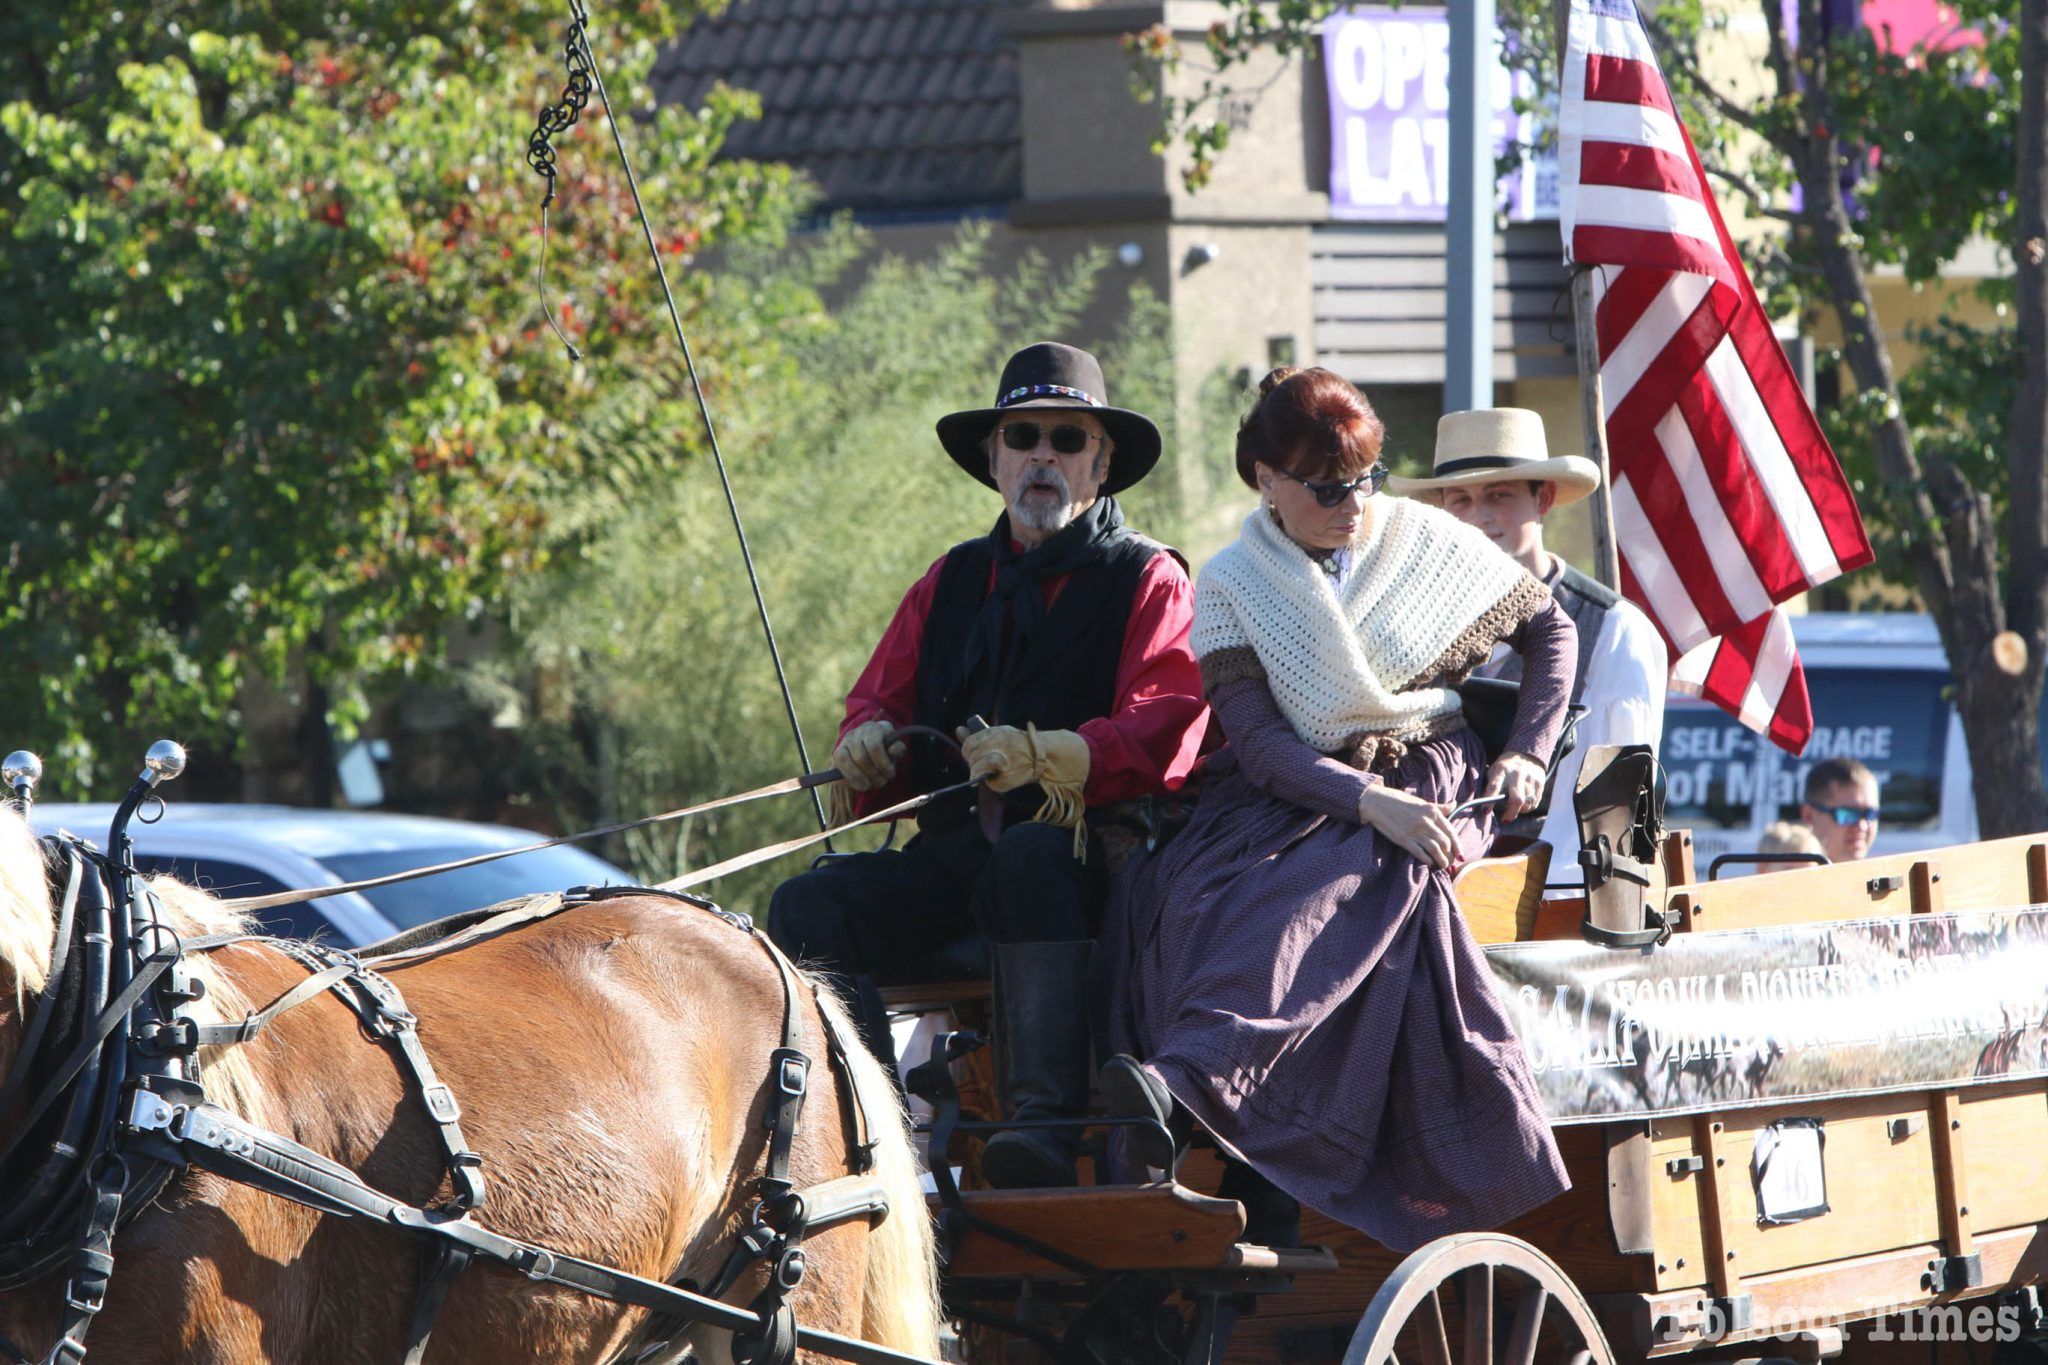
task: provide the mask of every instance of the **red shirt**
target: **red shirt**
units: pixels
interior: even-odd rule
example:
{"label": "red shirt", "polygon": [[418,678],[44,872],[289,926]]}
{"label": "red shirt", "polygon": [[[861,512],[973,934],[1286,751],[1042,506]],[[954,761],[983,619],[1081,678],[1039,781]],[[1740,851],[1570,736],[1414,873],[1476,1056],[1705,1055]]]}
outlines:
{"label": "red shirt", "polygon": [[[1184,569],[1171,553],[1157,553],[1142,571],[1133,597],[1116,676],[1116,701],[1111,714],[1082,723],[1078,731],[1088,746],[1091,762],[1083,798],[1092,806],[1178,789],[1196,763],[1207,728],[1208,712],[1188,636],[1193,616],[1193,588]],[[903,598],[877,648],[849,694],[840,736],[868,720],[887,720],[898,726],[913,724],[918,663],[923,634],[944,560],[943,555]],[[862,815],[913,795],[903,775],[878,791],[858,794],[856,808]],[[1059,574],[1039,585],[1049,610],[1068,580]]]}

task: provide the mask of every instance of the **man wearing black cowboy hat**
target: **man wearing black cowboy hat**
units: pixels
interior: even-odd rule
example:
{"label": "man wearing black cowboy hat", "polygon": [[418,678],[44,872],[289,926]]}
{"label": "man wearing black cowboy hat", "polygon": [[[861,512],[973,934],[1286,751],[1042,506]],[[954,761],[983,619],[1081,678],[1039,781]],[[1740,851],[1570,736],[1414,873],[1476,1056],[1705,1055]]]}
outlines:
{"label": "man wearing black cowboy hat", "polygon": [[[978,931],[993,942],[1002,1076],[1015,1118],[1076,1117],[1085,1107],[1089,1066],[1086,982],[1103,877],[1102,856],[1084,818],[1087,809],[1175,790],[1193,767],[1207,724],[1199,673],[1188,642],[1193,589],[1177,555],[1126,528],[1114,494],[1140,481],[1160,457],[1160,433],[1143,415],[1110,406],[1096,358],[1071,346],[1040,342],[1010,357],[991,407],[949,414],[936,425],[942,446],[965,471],[1001,494],[1006,507],[990,534],[953,547],[908,592],[849,697],[834,762],[846,779],[833,793],[842,807],[860,811],[977,776],[1002,797],[984,820],[971,793],[923,807],[918,835],[904,848],[839,858],[781,884],[771,902],[769,933],[786,951],[828,968],[851,990],[865,1040],[886,1063],[895,1055],[875,979],[911,979],[937,946]],[[1042,1128],[1002,1132],[987,1144],[981,1169],[992,1185],[1014,1187],[1073,1184],[1076,1133]],[[961,755],[897,729],[913,724],[964,737]],[[976,715],[991,724],[973,735],[960,728]]]}

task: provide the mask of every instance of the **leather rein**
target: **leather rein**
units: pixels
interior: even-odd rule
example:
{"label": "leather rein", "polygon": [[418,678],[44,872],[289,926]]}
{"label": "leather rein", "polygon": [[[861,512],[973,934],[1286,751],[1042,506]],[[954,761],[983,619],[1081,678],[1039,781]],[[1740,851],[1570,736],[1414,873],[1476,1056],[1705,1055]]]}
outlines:
{"label": "leather rein", "polygon": [[[68,1268],[58,1342],[38,1359],[0,1336],[0,1355],[17,1365],[80,1365],[112,1271],[114,1233],[148,1206],[178,1169],[189,1165],[331,1215],[367,1217],[426,1239],[426,1270],[408,1331],[407,1365],[419,1365],[441,1306],[461,1270],[479,1258],[654,1315],[623,1363],[654,1352],[688,1323],[728,1330],[738,1365],[791,1365],[799,1348],[864,1365],[930,1365],[916,1356],[797,1324],[789,1298],[805,1276],[805,1234],[849,1219],[888,1217],[889,1204],[878,1181],[850,1177],[808,1191],[795,1188],[788,1169],[811,1074],[798,973],[784,954],[745,917],[681,892],[625,887],[588,888],[520,903],[456,934],[407,951],[367,959],[329,946],[242,932],[179,940],[134,869],[68,836],[43,840],[46,859],[63,870],[50,975],[26,1016],[21,1049],[0,1086],[0,1116],[30,1093],[14,1136],[0,1151],[0,1181],[23,1194],[0,1213],[0,1289],[17,1288]],[[750,1216],[718,1276],[701,1291],[641,1277],[487,1229],[471,1218],[485,1200],[481,1158],[465,1144],[456,1097],[435,1073],[399,991],[376,967],[443,950],[572,908],[628,895],[660,895],[703,910],[759,943],[778,971],[784,1002],[780,1044],[769,1057],[766,1158]],[[329,992],[349,1006],[369,1036],[393,1053],[436,1131],[453,1193],[444,1203],[418,1207],[376,1189],[338,1162],[207,1101],[197,1049],[249,1042],[286,1011]],[[235,1023],[202,1024],[188,1007],[204,993],[187,959],[234,943],[260,943],[305,968],[305,980]],[[828,1060],[840,1077],[853,1171],[864,1176],[872,1167],[872,1130],[846,1058],[859,1039],[845,1039],[824,1012]],[[718,1298],[755,1264],[768,1265],[766,1285],[744,1310]]]}

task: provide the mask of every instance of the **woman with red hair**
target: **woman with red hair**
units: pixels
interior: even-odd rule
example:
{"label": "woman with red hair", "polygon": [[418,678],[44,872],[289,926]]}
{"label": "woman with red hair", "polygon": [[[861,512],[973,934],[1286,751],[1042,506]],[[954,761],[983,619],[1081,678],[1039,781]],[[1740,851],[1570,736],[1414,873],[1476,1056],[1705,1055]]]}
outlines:
{"label": "woman with red hair", "polygon": [[[1191,1116],[1232,1160],[1225,1191],[1247,1201],[1254,1239],[1283,1245],[1298,1232],[1298,1199],[1400,1251],[1453,1231],[1496,1227],[1569,1186],[1535,1087],[1483,957],[1450,896],[1452,867],[1485,852],[1497,824],[1538,801],[1572,681],[1575,629],[1549,592],[1481,534],[1431,505],[1380,497],[1382,424],[1358,389],[1326,369],[1279,370],[1268,376],[1237,437],[1237,470],[1263,501],[1198,577],[1192,640],[1209,700],[1227,735],[1190,825],[1171,846],[1127,871],[1111,911],[1108,943],[1118,971],[1116,1045],[1102,1082],[1113,1107],[1184,1128]],[[1524,681],[1512,736],[1494,763],[1464,719],[1457,685],[1504,640],[1522,655]],[[1486,792],[1506,801],[1451,819],[1454,807]],[[1138,1152],[1162,1166],[1171,1152]]]}

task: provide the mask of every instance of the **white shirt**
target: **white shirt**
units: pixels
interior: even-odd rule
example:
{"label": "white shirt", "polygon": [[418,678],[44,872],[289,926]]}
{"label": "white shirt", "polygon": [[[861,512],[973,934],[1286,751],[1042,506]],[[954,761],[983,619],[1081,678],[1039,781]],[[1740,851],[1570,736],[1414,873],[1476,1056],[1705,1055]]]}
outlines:
{"label": "white shirt", "polygon": [[1573,798],[1585,752],[1593,745],[1647,743],[1655,750],[1660,741],[1668,672],[1665,647],[1642,609],[1622,599],[1605,614],[1599,637],[1587,661],[1585,684],[1579,700],[1586,710],[1577,728],[1575,748],[1558,765],[1552,788],[1552,802],[1539,836],[1554,849],[1548,882],[1576,882],[1580,876],[1575,859],[1580,842]]}

